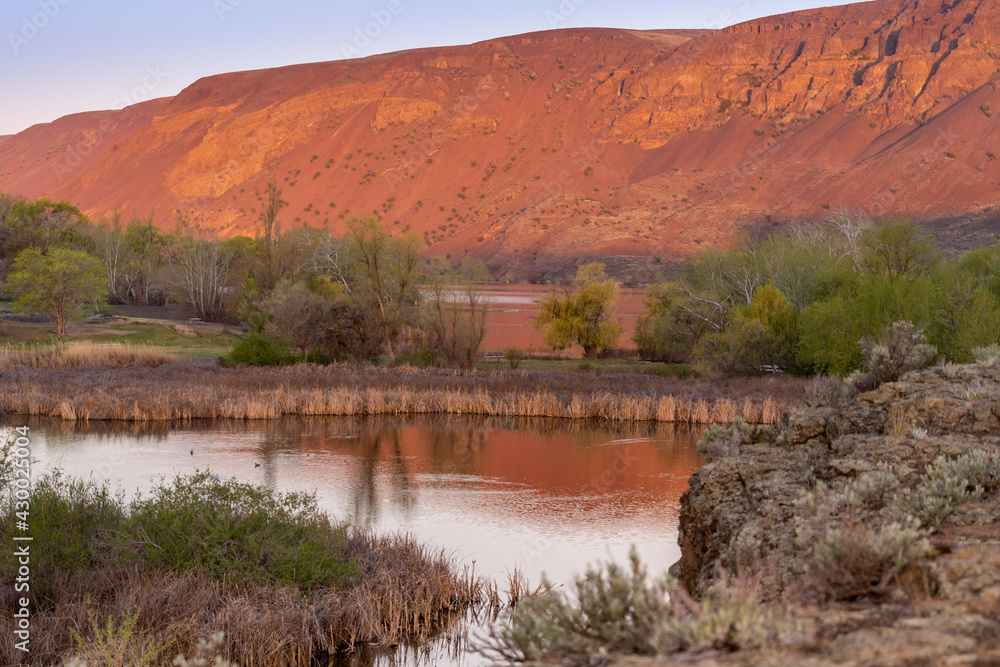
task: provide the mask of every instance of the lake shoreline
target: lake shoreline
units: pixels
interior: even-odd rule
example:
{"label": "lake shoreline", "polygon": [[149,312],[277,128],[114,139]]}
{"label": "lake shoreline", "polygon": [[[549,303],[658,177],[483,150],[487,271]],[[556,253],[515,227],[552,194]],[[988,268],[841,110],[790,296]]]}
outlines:
{"label": "lake shoreline", "polygon": [[[467,610],[490,612],[501,607],[496,585],[438,548],[426,547],[407,535],[377,535],[365,529],[332,522],[309,496],[273,493],[265,487],[218,481],[206,472],[166,482],[147,497],[127,501],[96,483],[58,475],[41,477],[32,488],[32,531],[39,548],[32,550],[30,598],[31,652],[23,656],[11,642],[0,644],[2,664],[209,664],[214,655],[242,664],[312,665],[317,658],[372,645],[419,645],[459,624]],[[0,628],[13,637],[19,602],[12,585],[18,557],[8,552],[0,560],[5,585],[0,604],[5,611]],[[14,503],[6,502],[0,536],[9,540],[13,532]],[[198,645],[222,632],[211,652]],[[172,661],[179,653],[195,660],[185,663]],[[2,480],[11,470],[4,464]]]}

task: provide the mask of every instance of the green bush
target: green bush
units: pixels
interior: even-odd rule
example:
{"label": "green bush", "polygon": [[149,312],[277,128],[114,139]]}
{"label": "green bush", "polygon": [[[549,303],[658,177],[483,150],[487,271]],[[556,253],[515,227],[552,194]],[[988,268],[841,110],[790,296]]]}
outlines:
{"label": "green bush", "polygon": [[421,346],[413,352],[409,354],[399,356],[396,363],[405,364],[420,368],[440,367],[443,361],[436,351],[430,347],[425,346]]}
{"label": "green bush", "polygon": [[305,362],[320,365],[328,365],[334,361],[327,352],[321,348],[317,347],[309,350],[306,356]]}
{"label": "green bush", "polygon": [[221,359],[223,364],[229,366],[243,365],[256,366],[276,366],[290,363],[294,361],[286,346],[257,334],[250,334],[237,341],[230,352]]}
{"label": "green bush", "polygon": [[654,363],[649,366],[647,371],[649,374],[661,377],[675,377],[681,379],[686,379],[692,377],[694,373],[689,365],[678,364]]}
{"label": "green bush", "polygon": [[[45,549],[32,550],[32,592],[37,605],[47,609],[51,600],[58,598],[56,587],[65,573],[80,570],[100,570],[107,559],[120,550],[109,545],[125,524],[125,512],[123,496],[112,494],[106,484],[100,485],[92,481],[68,479],[59,474],[39,478],[33,486],[31,500],[31,522],[32,536],[37,544],[45,544]],[[9,572],[16,571],[16,559],[11,548],[0,553],[0,571]],[[14,524],[14,507],[6,506],[0,536]]]}
{"label": "green bush", "polygon": [[508,362],[510,369],[514,370],[518,369],[525,356],[523,351],[516,347],[509,347],[505,350],[504,359]]}
{"label": "green bush", "polygon": [[140,558],[148,565],[170,571],[195,570],[235,583],[250,582],[261,584],[285,583],[297,586],[306,592],[316,587],[336,587],[346,584],[357,572],[346,555],[347,532],[345,526],[333,526],[327,516],[318,509],[315,496],[300,494],[276,494],[268,489],[230,480],[221,482],[206,472],[175,479],[173,483],[156,488],[150,497],[134,501],[126,532],[138,547]]}
{"label": "green bush", "polygon": [[[46,609],[59,596],[56,587],[71,573],[110,571],[127,566],[143,571],[194,572],[232,583],[289,584],[308,592],[316,588],[348,586],[360,571],[347,552],[347,527],[334,524],[318,509],[314,495],[278,494],[267,489],[230,480],[223,482],[206,472],[174,479],[173,483],[159,486],[148,496],[127,503],[122,494],[112,494],[106,485],[54,475],[42,477],[35,485],[30,499],[33,538],[47,547],[32,554],[32,593],[35,604]],[[8,540],[15,519],[13,503],[8,500],[0,520],[0,539]],[[17,569],[12,550],[5,550],[0,556],[1,571]]]}
{"label": "green bush", "polygon": [[86,637],[72,627],[70,631],[76,643],[76,654],[65,663],[65,667],[117,667],[121,665],[132,667],[153,667],[164,664],[169,643],[151,640],[137,627],[139,614],[136,610],[126,614],[120,621],[112,615],[108,615],[106,623],[103,627],[96,620],[92,611],[88,609],[88,619],[89,631]]}

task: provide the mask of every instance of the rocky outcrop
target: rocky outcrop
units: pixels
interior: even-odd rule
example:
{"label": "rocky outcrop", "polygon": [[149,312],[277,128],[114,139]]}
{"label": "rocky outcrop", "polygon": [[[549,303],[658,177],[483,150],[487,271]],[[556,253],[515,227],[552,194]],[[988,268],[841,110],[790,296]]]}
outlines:
{"label": "rocky outcrop", "polygon": [[[674,571],[691,594],[704,597],[721,570],[754,572],[764,599],[784,606],[810,629],[799,644],[764,655],[754,652],[714,658],[703,664],[1000,665],[1000,520],[999,467],[984,493],[974,494],[975,479],[931,485],[935,470],[971,456],[1000,456],[1000,366],[945,365],[910,374],[863,394],[840,407],[805,408],[789,416],[787,427],[759,444],[744,445],[739,454],[708,463],[695,473],[682,500],[680,535],[683,557]],[[907,514],[922,516],[921,538],[905,542],[914,548],[904,566],[870,570],[857,562],[858,552],[874,538],[906,535]],[[958,494],[948,511],[930,510],[922,492],[936,502],[949,493]],[[835,543],[842,551],[821,551]]]}

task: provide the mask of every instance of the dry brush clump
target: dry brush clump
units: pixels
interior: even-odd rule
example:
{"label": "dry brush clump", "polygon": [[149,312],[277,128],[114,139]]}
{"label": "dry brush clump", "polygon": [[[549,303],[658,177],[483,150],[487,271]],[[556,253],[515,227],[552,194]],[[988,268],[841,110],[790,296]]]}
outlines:
{"label": "dry brush clump", "polygon": [[[279,494],[233,481],[221,482],[204,472],[160,487],[148,497],[130,502],[93,483],[48,476],[37,482],[32,494],[33,537],[47,548],[33,555],[32,602],[33,644],[28,664],[59,664],[75,656],[89,664],[166,664],[179,653],[198,656],[200,640],[222,631],[227,639],[218,652],[221,658],[242,665],[310,665],[316,657],[367,642],[390,645],[422,641],[456,623],[470,606],[491,605],[490,586],[442,552],[427,549],[404,535],[383,537],[331,523],[308,495]],[[0,632],[11,634],[16,603],[13,582],[16,566],[10,552],[0,557]],[[0,664],[25,664],[11,642],[0,643]],[[6,502],[0,536],[9,540],[15,507]]]}
{"label": "dry brush clump", "polygon": [[861,392],[870,390],[886,382],[897,381],[904,373],[928,367],[938,356],[938,349],[932,345],[927,344],[925,335],[922,329],[907,321],[897,321],[885,327],[876,339],[864,338],[859,342],[865,362],[865,371],[857,371],[847,378],[847,382]]}
{"label": "dry brush clump", "polygon": [[762,605],[749,577],[731,581],[724,576],[706,598],[697,602],[667,576],[651,580],[633,548],[628,568],[612,563],[590,568],[574,582],[571,593],[550,589],[522,601],[479,642],[478,651],[488,657],[512,662],[551,661],[575,665],[605,664],[611,654],[663,655],[693,650],[735,650],[775,646],[788,641],[801,633],[801,629],[785,617],[780,607]]}
{"label": "dry brush clump", "polygon": [[387,368],[337,364],[326,366],[303,365],[277,368],[230,368],[180,361],[153,368],[142,365],[109,366],[95,363],[71,368],[12,364],[0,380],[0,413],[62,417],[68,420],[111,420],[138,421],[212,419],[272,419],[285,415],[380,415],[458,414],[500,417],[536,417],[622,421],[657,421],[702,424],[733,421],[738,418],[751,423],[777,423],[800,400],[802,380],[795,378],[740,378],[719,383],[628,374],[589,376],[583,388],[579,372],[453,371],[439,369]]}
{"label": "dry brush clump", "polygon": [[993,493],[1000,489],[1000,453],[977,449],[953,459],[939,458],[928,469],[915,488],[904,493],[901,500],[909,513],[925,527],[934,530],[939,529],[943,521],[961,505],[976,500],[984,495]]}
{"label": "dry brush clump", "polygon": [[705,431],[701,440],[696,443],[697,449],[708,461],[712,461],[727,457],[737,456],[740,452],[742,446],[760,443],[768,433],[758,426],[753,426],[741,419],[735,417],[728,428],[714,423]]}
{"label": "dry brush clump", "polygon": [[816,592],[835,600],[885,594],[906,570],[919,564],[930,548],[929,538],[961,505],[1000,490],[1000,452],[977,449],[951,459],[940,457],[913,480],[906,481],[906,475],[883,462],[875,470],[863,473],[837,488],[819,482],[814,489],[804,492],[797,501],[799,520],[796,529],[796,540],[800,549],[812,554],[807,566]]}

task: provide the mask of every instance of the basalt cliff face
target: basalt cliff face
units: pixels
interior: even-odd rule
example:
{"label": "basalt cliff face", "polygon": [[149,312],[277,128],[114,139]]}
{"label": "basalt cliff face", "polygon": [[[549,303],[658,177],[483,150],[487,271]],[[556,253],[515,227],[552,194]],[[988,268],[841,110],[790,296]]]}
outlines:
{"label": "basalt cliff face", "polygon": [[727,244],[741,226],[784,223],[845,207],[880,215],[903,215],[935,226],[949,244],[960,246],[988,239],[1000,223],[1000,92],[1000,0],[961,0],[951,3],[881,0],[793,13],[708,32],[570,29],[498,39],[462,47],[436,48],[341,61],[220,75],[198,81],[177,95],[115,111],[78,114],[29,129],[0,143],[0,191],[71,199],[92,215],[120,208],[144,215],[155,209],[157,224],[170,228],[179,214],[204,233],[239,234],[256,229],[264,183],[275,177],[290,205],[282,211],[283,228],[306,225],[339,229],[350,215],[373,214],[390,227],[422,236],[429,254],[470,252],[521,278],[597,254],[637,263],[683,257],[708,246]]}
{"label": "basalt cliff face", "polygon": [[[1000,365],[946,365],[907,375],[838,407],[804,408],[792,414],[781,439],[772,436],[707,464],[696,472],[681,502],[681,561],[675,568],[680,580],[695,596],[703,596],[718,579],[721,569],[754,571],[763,599],[785,606],[786,613],[804,624],[800,640],[765,651],[747,651],[686,662],[705,665],[1000,665],[1000,499],[996,458],[1000,453]],[[957,485],[930,474],[943,463],[984,456],[993,458],[992,478],[978,497],[962,497],[976,485],[976,465],[967,465]],[[893,570],[893,561],[905,551],[905,521],[899,517],[901,508],[926,516],[944,516],[938,528],[924,526],[925,540],[914,541],[907,567]],[[881,551],[889,570],[871,566]],[[934,509],[948,505],[950,514]]]}

